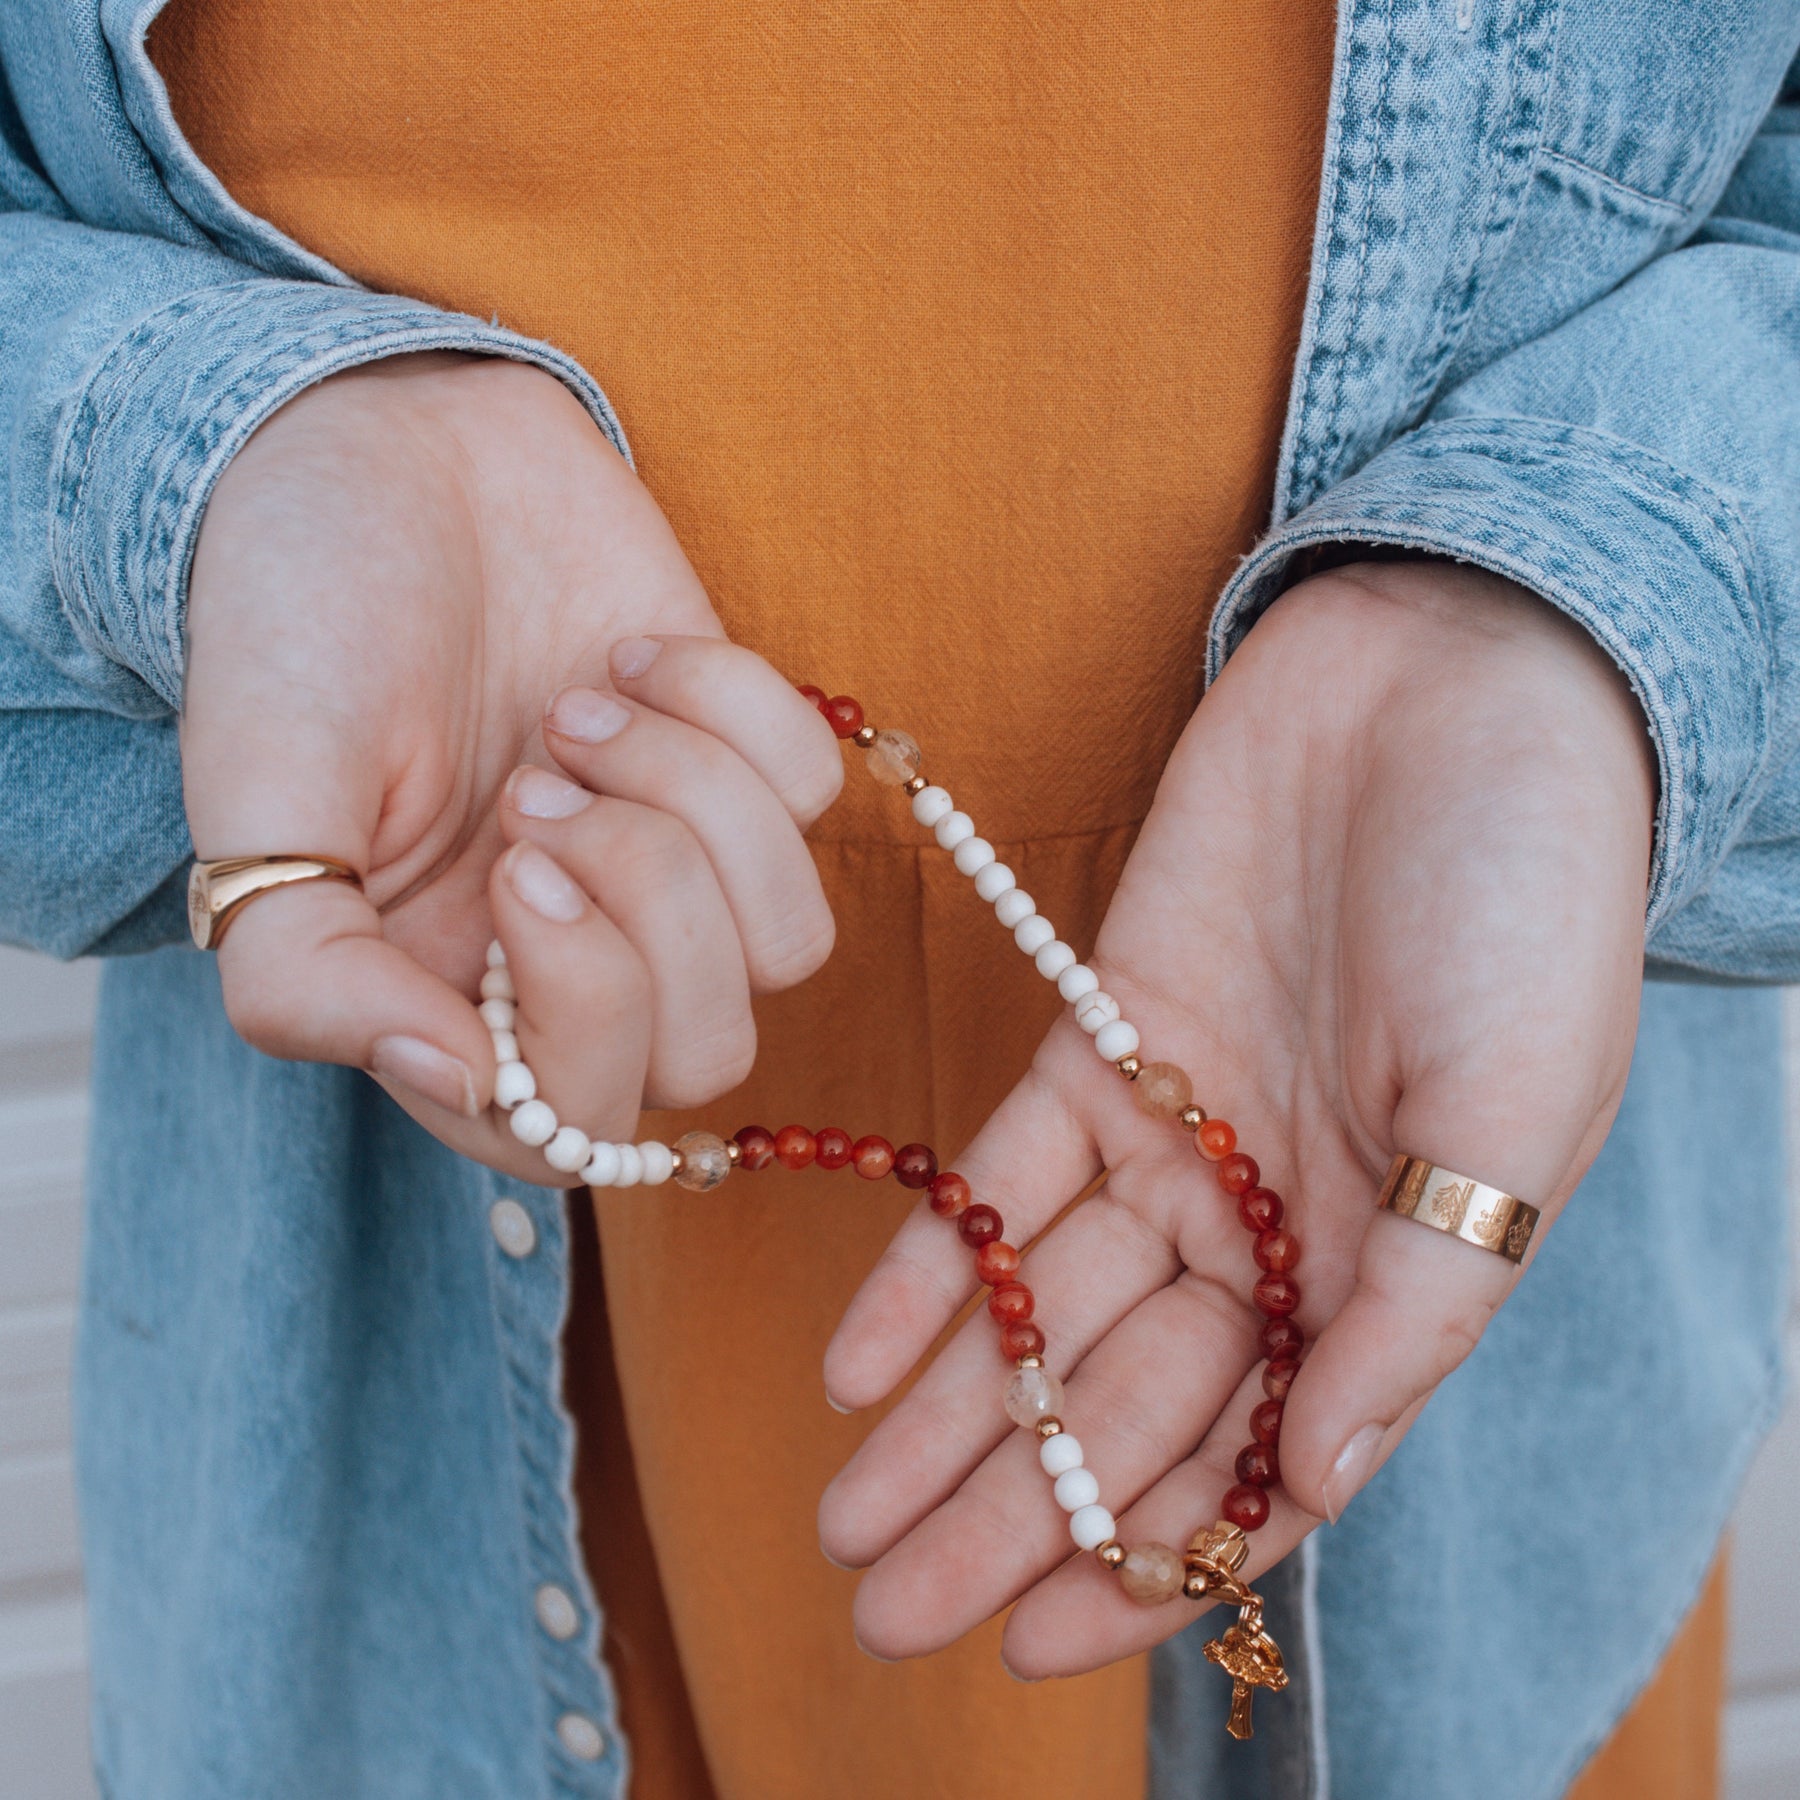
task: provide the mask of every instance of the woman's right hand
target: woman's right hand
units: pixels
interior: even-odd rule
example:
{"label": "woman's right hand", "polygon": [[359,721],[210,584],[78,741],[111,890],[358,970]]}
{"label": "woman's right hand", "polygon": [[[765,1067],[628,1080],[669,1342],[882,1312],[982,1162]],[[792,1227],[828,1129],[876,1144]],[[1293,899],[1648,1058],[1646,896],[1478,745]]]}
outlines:
{"label": "woman's right hand", "polygon": [[837,741],[814,707],[761,658],[728,642],[661,512],[571,394],[551,376],[521,364],[437,354],[401,357],[330,378],[272,415],[234,459],[210,499],[192,571],[182,749],[188,818],[200,857],[315,853],[354,865],[366,886],[308,882],[261,895],[236,917],[218,953],[228,1016],[251,1045],[272,1054],[368,1068],[412,1115],[456,1149],[530,1180],[545,1167],[488,1111],[495,1065],[488,1033],[472,1008],[490,936],[505,944],[519,996],[517,1036],[550,1104],[595,1137],[628,1138],[641,1105],[696,1105],[738,1084],[755,1050],[749,995],[801,981],[829,954],[833,923],[801,832],[834,798],[843,775]]}

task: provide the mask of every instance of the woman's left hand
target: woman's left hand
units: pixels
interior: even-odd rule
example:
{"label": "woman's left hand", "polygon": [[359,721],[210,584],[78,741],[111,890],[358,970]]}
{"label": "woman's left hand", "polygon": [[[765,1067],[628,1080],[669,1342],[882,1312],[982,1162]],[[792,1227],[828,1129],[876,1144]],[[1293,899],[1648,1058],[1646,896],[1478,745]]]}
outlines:
{"label": "woman's left hand", "polygon": [[[1378,1184],[1394,1152],[1405,1149],[1543,1205],[1535,1249],[1602,1143],[1624,1088],[1637,1018],[1656,774],[1642,714],[1616,671],[1586,636],[1537,597],[1479,570],[1424,562],[1363,565],[1311,578],[1257,623],[1182,735],[1090,959],[1142,1036],[1141,1057],[1186,1068],[1201,1106],[1233,1123],[1301,1242],[1299,1313],[1310,1348],[1285,1404],[1271,1519],[1251,1537],[1250,1579],[1343,1508],[1392,1451],[1435,1388],[1469,1353],[1519,1273],[1503,1258],[1375,1208]],[[1019,1084],[956,1165],[1022,1248],[1051,1369],[1068,1384],[1063,1412],[1127,1544],[1153,1539],[1179,1548],[1216,1517],[1263,1390],[1252,1237],[1180,1125],[1147,1117],[1066,1011]],[[860,1642],[888,1659],[931,1652],[1016,1601],[1003,1641],[1007,1666],[1026,1678],[1077,1673],[1147,1648],[1192,1620],[1191,1603],[1134,1604],[1092,1555],[1076,1555],[1030,1434],[1011,1427],[1000,1402],[1009,1369],[979,1308],[835,1480],[821,1504],[822,1545],[836,1562],[868,1568],[855,1605]],[[841,1406],[869,1407],[896,1388],[976,1290],[969,1249],[921,1203],[854,1300],[826,1356],[827,1391]],[[1050,1232],[1047,1228],[1105,1169],[1106,1185]]]}

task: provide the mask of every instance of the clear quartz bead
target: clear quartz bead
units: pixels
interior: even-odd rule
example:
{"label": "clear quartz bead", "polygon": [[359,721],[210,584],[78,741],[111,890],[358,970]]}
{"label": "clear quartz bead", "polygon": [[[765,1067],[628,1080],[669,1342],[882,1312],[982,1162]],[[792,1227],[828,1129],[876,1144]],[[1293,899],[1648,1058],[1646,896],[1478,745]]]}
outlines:
{"label": "clear quartz bead", "polygon": [[731,1172],[732,1165],[726,1143],[714,1134],[702,1131],[690,1131],[682,1136],[674,1147],[682,1159],[681,1166],[674,1174],[674,1180],[685,1189],[696,1192],[707,1192],[721,1184]]}
{"label": "clear quartz bead", "polygon": [[1021,1427],[1034,1428],[1039,1420],[1059,1413],[1064,1398],[1062,1382],[1046,1369],[1029,1367],[1016,1370],[1007,1383],[1004,1396],[1005,1410],[1012,1421]]}
{"label": "clear quartz bead", "polygon": [[1185,1571],[1182,1557],[1170,1546],[1155,1541],[1129,1548],[1117,1572],[1124,1592],[1132,1599],[1148,1605],[1171,1600],[1182,1592]]}
{"label": "clear quartz bead", "polygon": [[1190,1077],[1179,1066],[1166,1062],[1154,1062],[1143,1065],[1133,1085],[1133,1095],[1140,1109],[1154,1119],[1175,1119],[1193,1100],[1193,1086]]}
{"label": "clear quartz bead", "polygon": [[899,787],[918,775],[922,762],[922,748],[913,737],[903,731],[884,729],[877,733],[866,754],[867,766],[874,779],[881,785]]}

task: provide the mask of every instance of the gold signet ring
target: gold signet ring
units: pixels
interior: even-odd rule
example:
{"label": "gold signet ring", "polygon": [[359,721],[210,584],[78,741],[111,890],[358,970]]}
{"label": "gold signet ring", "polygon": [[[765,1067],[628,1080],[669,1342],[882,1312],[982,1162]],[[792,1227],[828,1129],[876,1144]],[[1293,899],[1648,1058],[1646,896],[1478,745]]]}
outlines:
{"label": "gold signet ring", "polygon": [[1526,1252],[1540,1216],[1539,1209],[1501,1190],[1416,1157],[1403,1154],[1395,1156],[1381,1190],[1379,1206],[1518,1263]]}
{"label": "gold signet ring", "polygon": [[234,915],[254,897],[273,888],[297,882],[320,880],[345,881],[361,890],[362,882],[356,871],[340,861],[319,857],[293,856],[265,856],[196,861],[189,876],[188,917],[192,938],[199,949],[217,949]]}

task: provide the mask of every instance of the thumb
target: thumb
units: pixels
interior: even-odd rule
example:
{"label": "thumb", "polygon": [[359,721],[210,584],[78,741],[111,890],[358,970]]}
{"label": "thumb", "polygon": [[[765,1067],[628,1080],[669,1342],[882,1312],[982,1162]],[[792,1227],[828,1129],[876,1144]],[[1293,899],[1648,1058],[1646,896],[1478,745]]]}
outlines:
{"label": "thumb", "polygon": [[[1412,1218],[1386,1209],[1373,1214],[1360,1247],[1352,1292],[1308,1353],[1288,1394],[1280,1428],[1281,1481],[1300,1507],[1334,1521],[1395,1449],[1430,1395],[1468,1356],[1520,1277],[1521,1265],[1496,1252],[1428,1223],[1435,1194],[1456,1185],[1445,1181]],[[1527,1254],[1533,1254],[1565,1195],[1566,1160],[1551,1175],[1515,1155],[1516,1183],[1503,1190],[1535,1205],[1550,1191],[1556,1204],[1545,1203]],[[1493,1160],[1482,1162],[1477,1148],[1460,1161],[1442,1163],[1487,1186],[1503,1179]],[[1469,1195],[1450,1192],[1436,1214],[1440,1222],[1466,1215]],[[1477,1191],[1478,1220],[1492,1216],[1491,1203]]]}

